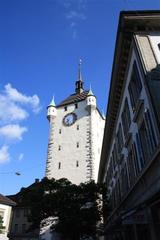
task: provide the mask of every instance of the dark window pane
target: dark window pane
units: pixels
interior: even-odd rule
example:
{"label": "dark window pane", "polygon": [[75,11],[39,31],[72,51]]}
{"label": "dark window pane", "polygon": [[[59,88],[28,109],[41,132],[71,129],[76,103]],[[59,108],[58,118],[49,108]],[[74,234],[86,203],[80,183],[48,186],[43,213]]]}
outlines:
{"label": "dark window pane", "polygon": [[133,66],[132,75],[131,73],[131,78],[128,89],[130,97],[131,103],[133,110],[135,109],[135,106],[139,98],[140,93],[142,88],[142,85],[140,77],[136,63],[137,62],[134,62]]}
{"label": "dark window pane", "polygon": [[129,107],[127,99],[126,98],[123,111],[122,116],[122,121],[123,129],[125,137],[126,137],[131,123],[131,119],[130,114]]}

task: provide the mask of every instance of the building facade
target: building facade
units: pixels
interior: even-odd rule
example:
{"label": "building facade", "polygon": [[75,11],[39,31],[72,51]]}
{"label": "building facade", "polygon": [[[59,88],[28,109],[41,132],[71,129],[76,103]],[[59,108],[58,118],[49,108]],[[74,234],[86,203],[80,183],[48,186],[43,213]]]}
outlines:
{"label": "building facade", "polygon": [[30,208],[26,206],[20,206],[18,205],[13,208],[13,214],[11,226],[9,235],[9,239],[12,240],[38,240],[39,238],[39,230],[32,230],[34,231],[29,230],[32,224],[32,222],[28,220],[28,217],[30,213]]}
{"label": "building facade", "polygon": [[3,225],[4,229],[3,227],[2,233],[0,233],[0,240],[6,240],[8,239],[8,235],[10,226],[10,223],[12,215],[12,207],[15,206],[16,203],[8,198],[4,196],[1,193],[0,196],[0,216],[2,217]]}
{"label": "building facade", "polygon": [[47,117],[49,121],[50,125],[48,147],[48,152],[46,168],[46,177],[49,178],[56,178],[54,179],[66,178],[73,183],[77,184],[88,181],[92,179],[97,181],[98,170],[101,150],[104,127],[105,122],[104,118],[98,109],[96,102],[96,98],[91,89],[89,90],[84,90],[83,85],[81,74],[81,63],[79,64],[78,79],[75,85],[75,93],[71,95],[63,101],[58,105],[56,106],[53,99],[48,108],[47,113]]}
{"label": "building facade", "polygon": [[22,188],[17,194],[9,196],[8,197],[12,200],[16,202],[16,205],[13,207],[12,218],[10,225],[10,228],[8,236],[10,240],[38,240],[39,238],[39,228],[32,228],[33,223],[31,217],[31,210],[30,201],[32,201],[27,199],[30,198],[30,192],[34,191],[35,193],[39,188],[40,184],[41,184],[38,179],[35,179],[35,182],[26,188]]}
{"label": "building facade", "polygon": [[107,113],[107,119],[104,136],[99,172],[99,181],[107,184],[107,192],[108,204],[106,212],[105,227],[105,231],[108,240],[113,239],[132,240],[158,240],[160,235],[160,166],[160,69],[160,12],[154,11],[139,11],[133,12],[121,12],[120,17],[117,35],[111,83]]}

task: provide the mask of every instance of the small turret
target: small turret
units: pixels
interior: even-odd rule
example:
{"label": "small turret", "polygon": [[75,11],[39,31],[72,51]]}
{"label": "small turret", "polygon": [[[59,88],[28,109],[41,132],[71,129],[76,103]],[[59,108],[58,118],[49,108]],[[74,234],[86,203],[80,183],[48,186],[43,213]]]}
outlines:
{"label": "small turret", "polygon": [[90,106],[96,108],[96,98],[92,91],[91,86],[86,99],[87,103],[87,106]]}
{"label": "small turret", "polygon": [[57,111],[54,99],[54,97],[53,97],[51,102],[50,103],[47,107],[47,118],[50,122],[51,118],[55,118],[57,114]]}

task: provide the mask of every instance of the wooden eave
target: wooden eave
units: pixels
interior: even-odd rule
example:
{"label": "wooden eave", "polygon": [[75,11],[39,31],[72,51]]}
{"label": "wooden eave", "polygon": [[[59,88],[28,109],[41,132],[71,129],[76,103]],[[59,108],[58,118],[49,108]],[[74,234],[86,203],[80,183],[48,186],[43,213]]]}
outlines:
{"label": "wooden eave", "polygon": [[126,11],[128,12],[123,11],[120,15],[119,23],[117,33],[115,49],[111,79],[107,111],[106,115],[107,119],[105,127],[101,157],[100,163],[99,170],[98,182],[102,182],[105,172],[105,165],[108,160],[108,156],[110,149],[116,120],[119,107],[119,104],[125,79],[125,74],[126,72],[130,49],[133,37],[133,34],[138,33],[156,32],[160,32],[160,11]]}

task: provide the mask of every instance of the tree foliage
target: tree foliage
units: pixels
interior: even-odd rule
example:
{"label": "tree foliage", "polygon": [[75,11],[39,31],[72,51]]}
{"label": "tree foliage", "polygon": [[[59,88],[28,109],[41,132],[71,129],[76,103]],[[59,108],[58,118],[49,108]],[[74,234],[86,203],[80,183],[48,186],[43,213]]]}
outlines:
{"label": "tree foliage", "polygon": [[96,224],[100,219],[102,214],[101,201],[101,195],[103,191],[103,187],[96,184],[92,181],[87,183],[82,183],[79,185],[72,184],[71,182],[64,178],[59,180],[51,179],[51,180],[45,178],[35,187],[23,190],[22,189],[21,201],[31,208],[31,212],[30,219],[33,223],[32,227],[35,228],[39,227],[41,221],[46,218],[51,216],[58,217],[58,222],[54,228],[57,232],[62,234],[64,238],[74,239],[78,239],[85,235],[89,235],[93,237],[96,235]]}

